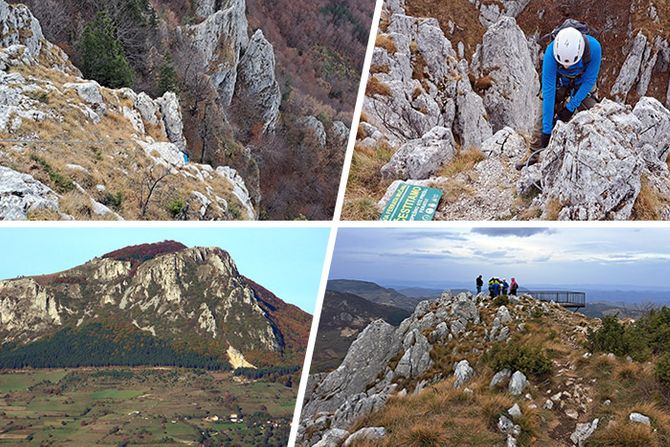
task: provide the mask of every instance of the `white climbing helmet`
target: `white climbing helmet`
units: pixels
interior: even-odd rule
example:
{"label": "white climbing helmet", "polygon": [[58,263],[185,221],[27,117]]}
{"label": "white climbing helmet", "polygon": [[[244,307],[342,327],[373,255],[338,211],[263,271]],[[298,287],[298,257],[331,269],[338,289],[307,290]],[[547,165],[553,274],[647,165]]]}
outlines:
{"label": "white climbing helmet", "polygon": [[568,27],[559,31],[554,42],[554,56],[558,63],[565,67],[569,67],[580,61],[584,53],[585,43],[582,33],[573,27]]}

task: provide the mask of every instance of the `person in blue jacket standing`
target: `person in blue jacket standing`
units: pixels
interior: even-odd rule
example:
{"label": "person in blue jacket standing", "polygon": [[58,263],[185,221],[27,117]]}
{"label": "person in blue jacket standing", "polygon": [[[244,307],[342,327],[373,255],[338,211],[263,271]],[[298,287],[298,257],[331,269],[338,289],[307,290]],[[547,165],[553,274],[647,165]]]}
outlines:
{"label": "person in blue jacket standing", "polygon": [[531,145],[532,153],[528,161],[515,165],[518,170],[538,162],[540,153],[549,143],[556,119],[567,123],[576,112],[586,110],[594,106],[597,102],[595,95],[596,86],[601,65],[602,53],[601,44],[589,34],[587,26],[575,20],[568,19],[551,34],[556,36],[545,51],[542,69],[542,113],[536,124]]}

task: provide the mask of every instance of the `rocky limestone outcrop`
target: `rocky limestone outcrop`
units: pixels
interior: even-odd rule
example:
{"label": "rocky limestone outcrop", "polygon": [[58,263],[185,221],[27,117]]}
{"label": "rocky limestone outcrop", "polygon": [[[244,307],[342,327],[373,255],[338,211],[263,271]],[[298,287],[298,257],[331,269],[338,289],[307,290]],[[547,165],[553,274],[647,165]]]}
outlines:
{"label": "rocky limestone outcrop", "polygon": [[[514,402],[499,415],[496,430],[503,435],[507,445],[517,445],[522,431],[520,420],[529,413],[535,414],[546,399],[544,410],[565,413],[568,418],[561,436],[572,439],[575,445],[581,445],[597,428],[598,422],[574,425],[580,414],[585,414],[594,402],[591,387],[594,382],[575,377],[572,364],[555,361],[552,380],[539,379],[529,371],[503,369],[482,380],[491,385],[482,391],[480,377],[486,374],[487,354],[493,346],[503,346],[509,341],[488,340],[494,325],[507,328],[511,334],[522,337],[528,332],[526,325],[533,321],[538,325],[538,314],[548,321],[558,322],[565,327],[564,332],[550,339],[557,343],[566,343],[574,349],[583,349],[583,341],[588,329],[596,329],[601,321],[574,314],[554,302],[541,302],[528,295],[521,295],[506,305],[499,306],[486,294],[462,293],[455,296],[446,291],[438,300],[419,302],[413,314],[396,329],[381,320],[371,323],[354,342],[341,365],[334,372],[311,375],[298,433],[297,446],[343,447],[355,427],[365,424],[375,425],[375,411],[383,412],[386,405],[401,406],[404,399],[413,399],[407,404],[420,409],[424,403],[428,413],[434,396],[444,392],[445,385],[454,390],[451,398],[479,403],[479,394],[493,395],[503,393]],[[450,368],[435,360],[441,354],[456,360]],[[398,441],[397,427],[392,427],[394,442]],[[386,438],[389,427],[378,426]],[[470,346],[467,350],[460,349],[465,345]],[[413,365],[423,365],[415,370]]]}
{"label": "rocky limestone outcrop", "polygon": [[236,85],[236,93],[240,101],[256,112],[263,122],[263,128],[265,132],[274,130],[279,114],[279,109],[281,102],[281,93],[275,77],[275,61],[273,48],[269,41],[265,38],[261,30],[257,30],[251,38],[250,42],[239,62],[238,71],[238,77]]}
{"label": "rocky limestone outcrop", "polygon": [[[549,207],[559,207],[558,218],[564,220],[626,219],[630,217],[632,209],[641,187],[641,176],[647,165],[655,166],[666,180],[661,183],[667,183],[667,166],[662,166],[668,155],[667,143],[657,140],[652,142],[646,134],[657,132],[666,137],[670,123],[670,113],[655,99],[647,98],[640,101],[640,108],[632,112],[624,106],[605,99],[591,110],[577,114],[568,124],[559,123],[554,131],[551,142],[543,155],[541,170],[545,216]],[[638,114],[648,121],[646,127],[639,118]]]}
{"label": "rocky limestone outcrop", "polygon": [[32,15],[27,6],[23,5],[9,5],[4,1],[0,1],[0,46],[4,49],[20,46],[23,48],[23,57],[36,61],[40,54],[44,40],[44,38],[41,27],[37,19]]}
{"label": "rocky limestone outcrop", "polygon": [[372,63],[377,72],[373,73],[364,104],[364,110],[371,120],[371,124],[380,129],[393,146],[400,145],[410,140],[420,138],[435,127],[444,127],[450,129],[458,141],[466,147],[476,146],[491,135],[491,130],[482,101],[473,91],[468,75],[468,61],[460,60],[450,41],[445,37],[437,20],[407,16],[399,4],[394,13],[390,15],[388,28],[382,38],[390,44],[374,48]]}
{"label": "rocky limestone outcrop", "polygon": [[450,129],[443,127],[436,127],[418,139],[409,141],[402,145],[394,154],[391,159],[381,170],[382,176],[389,178],[416,179],[424,179],[429,177],[454,158],[456,151],[453,135]]}
{"label": "rocky limestone outcrop", "polygon": [[480,12],[480,23],[487,28],[499,21],[500,18],[504,16],[515,17],[521,13],[531,0],[503,0],[499,2],[487,2],[480,0],[469,0]]}
{"label": "rocky limestone outcrop", "polygon": [[215,87],[219,93],[221,104],[225,107],[230,106],[234,94],[237,75],[237,69],[243,49],[247,47],[249,42],[245,0],[225,0],[218,11],[210,15],[201,23],[186,28],[186,33],[191,39],[196,50],[200,52],[202,59]]}
{"label": "rocky limestone outcrop", "polygon": [[489,28],[483,38],[480,58],[482,72],[491,77],[492,86],[486,90],[483,100],[494,132],[506,127],[510,127],[521,132],[530,133],[535,123],[535,118],[539,108],[538,93],[540,86],[538,76],[533,64],[525,35],[512,17],[503,17]]}
{"label": "rocky limestone outcrop", "polygon": [[[480,314],[472,295],[463,293],[456,296],[445,293],[435,302],[425,301],[418,304],[413,314],[396,328],[381,320],[372,323],[361,332],[351,346],[341,365],[335,370],[311,385],[303,410],[301,425],[299,429],[300,445],[312,445],[332,437],[330,433],[336,430],[346,430],[357,419],[381,408],[390,396],[398,390],[395,381],[402,379],[415,379],[433,366],[431,355],[432,344],[462,336],[469,324],[479,324]],[[390,362],[394,357],[399,360],[392,366]],[[416,392],[420,392],[422,385],[417,385]],[[322,445],[339,445],[326,443]]]}
{"label": "rocky limestone outcrop", "polygon": [[[70,210],[66,213],[62,209],[82,208],[81,203],[88,203],[78,218],[121,219],[123,214],[109,208],[110,195],[119,190],[118,179],[134,178],[133,187],[138,187],[162,167],[169,173],[161,182],[172,186],[173,194],[184,194],[184,207],[178,218],[211,220],[237,218],[255,219],[255,207],[246,191],[244,180],[226,166],[216,172],[211,166],[186,162],[184,154],[188,152],[188,143],[184,137],[181,107],[177,96],[169,91],[155,100],[144,93],[137,93],[127,88],[115,90],[100,86],[97,82],[84,79],[62,51],[43,38],[39,23],[24,5],[8,5],[0,0],[0,25],[5,46],[0,52],[0,131],[17,143],[3,148],[2,164],[13,170],[28,172],[35,161],[52,174],[41,177],[29,172],[47,185],[41,187],[37,181],[9,174],[8,170],[3,170],[3,180],[7,188],[3,194],[3,218],[26,218],[27,214],[38,209],[48,210],[51,217],[72,218]],[[54,166],[63,164],[75,179],[67,181],[62,173],[56,175]],[[79,194],[73,206],[63,202],[64,191]],[[60,188],[45,179],[63,179]],[[85,143],[91,145],[90,151],[80,150]],[[234,216],[236,209],[243,210]],[[162,209],[168,204],[158,204]]]}
{"label": "rocky limestone outcrop", "polygon": [[[219,101],[225,111],[229,111],[234,101],[256,120],[262,122],[264,133],[273,131],[277,122],[281,100],[281,93],[276,79],[274,50],[272,45],[264,36],[262,30],[258,29],[249,38],[249,26],[246,14],[246,0],[224,0],[221,5],[207,0],[202,0],[196,6],[196,13],[205,18],[204,22],[186,27],[185,31],[191,40],[194,48],[201,56],[204,65],[203,69],[209,76],[219,95]],[[218,11],[213,11],[218,5]]]}
{"label": "rocky limestone outcrop", "polygon": [[[186,147],[187,143],[183,133],[183,122],[180,104],[176,94],[172,92],[166,92],[162,97],[158,98],[155,102],[158,106],[162,115],[165,130],[170,141],[182,152],[186,152]],[[150,112],[151,111],[146,109],[144,113]],[[142,113],[142,109],[140,109],[140,113]]]}
{"label": "rocky limestone outcrop", "polygon": [[58,212],[58,195],[50,188],[38,181],[29,175],[20,173],[0,165],[0,220],[26,220],[30,214],[41,211],[47,211]]}

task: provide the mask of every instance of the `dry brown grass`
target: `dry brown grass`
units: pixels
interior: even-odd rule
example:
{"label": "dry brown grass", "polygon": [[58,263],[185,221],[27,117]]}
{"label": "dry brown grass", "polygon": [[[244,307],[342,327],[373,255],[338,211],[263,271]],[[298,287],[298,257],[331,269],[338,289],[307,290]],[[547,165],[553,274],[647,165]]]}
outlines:
{"label": "dry brown grass", "polygon": [[[612,423],[597,430],[586,446],[592,447],[664,447],[670,445],[670,417],[666,408],[661,408],[657,403],[643,402],[622,408],[613,415]],[[637,412],[651,418],[651,427],[642,424],[630,422],[628,418],[632,412]]]}
{"label": "dry brown grass", "polygon": [[655,189],[651,186],[649,181],[646,176],[643,176],[641,180],[641,187],[640,192],[633,206],[631,218],[635,220],[657,220],[661,219],[660,210],[664,205],[667,205],[668,199],[666,198],[662,198]]}
{"label": "dry brown grass", "polygon": [[[77,106],[84,103],[75,91],[63,89],[62,85],[67,82],[79,82],[79,78],[35,64],[29,71],[23,66],[12,69],[34,80],[39,85],[45,84],[44,79],[51,81],[62,93],[51,92],[44,94],[37,92],[34,98],[45,111],[54,111],[60,114],[59,118],[49,118],[41,122],[23,119],[21,128],[6,137],[14,139],[27,139],[35,142],[25,145],[25,152],[9,151],[2,164],[33,176],[62,195],[61,206],[63,211],[78,219],[99,219],[104,218],[93,213],[91,203],[86,196],[76,191],[73,182],[79,184],[93,200],[106,204],[113,195],[120,204],[115,204],[115,211],[126,219],[171,220],[172,216],[168,209],[169,202],[187,197],[195,190],[203,191],[206,185],[194,178],[187,178],[181,175],[170,175],[157,187],[145,214],[141,213],[143,199],[142,184],[147,182],[148,171],[154,164],[132,138],[137,133],[123,114],[123,107],[132,107],[131,100],[109,89],[100,89],[108,109],[99,122],[94,124]],[[211,187],[234,208],[239,208],[239,201],[232,195],[230,183],[215,175],[206,182]],[[163,127],[144,122],[146,132],[157,141],[168,141]],[[58,214],[39,211],[31,214],[28,218],[54,220],[60,218]],[[80,165],[84,170],[67,168],[67,163]],[[105,192],[98,191],[96,185],[104,185]]]}
{"label": "dry brown grass", "polygon": [[355,146],[347,187],[347,191],[343,208],[342,218],[346,220],[375,220],[380,216],[377,207],[377,202],[383,195],[392,181],[382,179],[380,172],[381,167],[389,161],[394,152],[393,148],[384,143],[375,149],[371,149]]}
{"label": "dry brown grass", "polygon": [[393,40],[389,35],[385,34],[377,34],[375,41],[375,46],[381,48],[385,49],[389,53],[393,54],[398,50]]}
{"label": "dry brown grass", "polygon": [[368,81],[366,91],[366,96],[391,96],[392,93],[390,87],[384,83],[373,76],[371,76]]}
{"label": "dry brown grass", "polygon": [[370,69],[370,74],[381,73],[388,74],[390,71],[390,67],[386,64],[375,64],[377,65],[372,65]]}
{"label": "dry brown grass", "polygon": [[628,422],[616,422],[609,426],[598,429],[585,445],[588,447],[660,447],[653,433],[649,427],[639,424],[635,424]]}
{"label": "dry brown grass", "polygon": [[[505,436],[499,433],[496,427],[498,417],[514,404],[513,399],[508,395],[488,392],[481,376],[476,382],[469,383],[468,387],[474,390],[471,394],[462,389],[454,389],[452,379],[441,382],[423,391],[418,395],[401,398],[391,398],[382,410],[358,421],[352,429],[370,426],[384,426],[387,431],[387,436],[375,444],[357,444],[361,446],[407,446],[422,447],[433,446],[437,447],[448,446],[486,447],[503,444]],[[519,439],[522,445],[530,445],[530,440],[537,437],[535,430],[538,430],[538,416],[522,402],[522,412],[526,415],[516,421],[522,428],[522,434]]]}
{"label": "dry brown grass", "polygon": [[439,173],[439,176],[446,177],[452,177],[462,172],[472,170],[476,164],[485,159],[484,154],[479,149],[471,148],[464,150],[458,150],[456,156],[449,164],[445,165]]}
{"label": "dry brown grass", "polygon": [[557,220],[559,216],[560,211],[562,210],[562,206],[558,198],[551,198],[546,204],[545,211],[547,220]]}

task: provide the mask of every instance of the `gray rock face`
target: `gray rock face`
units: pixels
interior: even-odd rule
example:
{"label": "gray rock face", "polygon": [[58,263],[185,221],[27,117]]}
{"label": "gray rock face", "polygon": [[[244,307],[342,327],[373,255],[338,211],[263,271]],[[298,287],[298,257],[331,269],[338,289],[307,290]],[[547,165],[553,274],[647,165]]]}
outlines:
{"label": "gray rock face", "polygon": [[383,176],[387,178],[400,177],[404,179],[426,179],[455,157],[455,144],[451,130],[443,127],[436,127],[419,139],[408,141],[393,155],[391,159],[381,170]]}
{"label": "gray rock face", "polygon": [[494,24],[503,16],[517,17],[528,4],[530,0],[503,0],[497,3],[484,3],[480,0],[470,0],[480,11],[480,22],[483,26],[488,27]]}
{"label": "gray rock face", "polygon": [[248,220],[254,220],[256,216],[255,210],[249,193],[243,178],[238,174],[236,170],[227,166],[221,166],[216,169],[217,174],[227,179],[232,184],[232,192],[240,202],[244,208],[244,212]]}
{"label": "gray rock face", "polygon": [[571,434],[570,439],[575,445],[579,447],[583,447],[588,438],[594,433],[598,426],[599,421],[598,417],[590,423],[581,423],[577,424],[575,431]]}
{"label": "gray rock face", "polygon": [[621,67],[620,72],[610,92],[617,100],[621,101],[625,99],[637,79],[647,43],[647,38],[641,30],[637,35],[628,56]]}
{"label": "gray rock face", "polygon": [[335,139],[338,145],[346,145],[348,141],[350,133],[350,129],[348,128],[346,124],[340,121],[334,121],[333,124],[332,131],[335,137]]}
{"label": "gray rock face", "polygon": [[482,70],[491,76],[493,83],[484,96],[484,104],[488,113],[494,132],[508,126],[516,130],[528,133],[532,130],[539,104],[537,97],[539,89],[539,79],[533,63],[524,33],[518,26],[512,17],[503,17],[490,27],[484,36],[481,52]]}
{"label": "gray rock face", "polygon": [[493,377],[489,385],[492,389],[505,384],[509,379],[512,373],[511,370],[506,368],[496,373]]}
{"label": "gray rock face", "polygon": [[325,128],[322,122],[313,116],[306,116],[303,121],[306,128],[314,137],[318,143],[321,148],[325,147],[327,140],[327,136]]}
{"label": "gray rock face", "polygon": [[194,5],[195,15],[202,17],[207,17],[215,12],[216,6],[216,0],[195,0]]}
{"label": "gray rock face", "polygon": [[642,147],[641,153],[647,164],[649,169],[653,171],[667,171],[667,166],[666,162],[670,151],[670,111],[654,98],[648,97],[643,97],[638,101],[633,110],[633,114],[639,119],[642,124],[642,131],[640,134],[639,142]]}
{"label": "gray rock face", "polygon": [[341,365],[327,376],[316,388],[314,392],[315,399],[308,403],[303,410],[303,417],[313,415],[318,412],[329,411],[335,411],[349,397],[365,391],[368,384],[382,372],[389,357],[389,351],[395,328],[382,320],[377,320],[364,329],[353,343]]}
{"label": "gray rock face", "polygon": [[[341,365],[316,383],[309,382],[309,393],[303,411],[298,434],[298,445],[311,446],[325,438],[328,429],[348,429],[354,421],[382,408],[390,396],[397,392],[398,384],[394,381],[416,378],[431,368],[432,334],[439,327],[444,335],[450,329],[460,333],[467,325],[480,322],[480,315],[473,296],[467,292],[454,296],[445,292],[438,300],[421,302],[416,307],[414,313],[395,328],[381,320],[371,323],[354,341]],[[417,394],[430,385],[431,381],[420,381],[412,393]],[[469,366],[466,361],[458,369],[466,378],[472,375],[466,371]],[[407,396],[407,389],[403,389],[397,396]],[[393,358],[399,358],[397,365],[390,364]]]}
{"label": "gray rock face", "polygon": [[186,152],[186,140],[183,134],[183,122],[180,104],[176,94],[172,92],[166,92],[163,96],[155,101],[159,106],[163,117],[163,121],[169,140],[177,146],[182,152]]}
{"label": "gray rock face", "polygon": [[528,385],[528,381],[525,375],[521,371],[516,371],[512,376],[509,383],[508,390],[511,394],[516,396],[521,395]]}
{"label": "gray rock face", "polygon": [[475,372],[467,360],[463,360],[458,362],[454,369],[454,373],[455,379],[454,384],[454,388],[459,388],[471,380]]}
{"label": "gray rock face", "polygon": [[221,102],[224,107],[230,106],[235,88],[237,76],[237,68],[242,50],[247,47],[249,42],[245,0],[224,0],[220,10],[210,15],[201,23],[187,28],[187,33],[191,38],[195,47],[201,54],[207,70],[211,74],[212,82],[218,91]]}
{"label": "gray rock face", "polygon": [[85,82],[72,83],[68,83],[63,86],[66,89],[72,89],[76,91],[80,98],[90,105],[96,114],[101,115],[105,113],[106,109],[106,105],[103,99],[100,89],[100,85],[94,81],[83,81]]}
{"label": "gray rock face", "polygon": [[508,409],[508,414],[514,419],[516,419],[522,416],[522,412],[517,402],[512,407]]}
{"label": "gray rock face", "polygon": [[25,51],[24,56],[34,61],[39,57],[44,38],[41,27],[38,21],[31,13],[27,6],[21,4],[15,5],[8,5],[5,1],[0,0],[0,47],[3,48],[11,47],[15,45],[21,45],[25,47]]}
{"label": "gray rock face", "polygon": [[349,436],[344,443],[342,447],[350,447],[361,441],[373,441],[384,438],[386,434],[384,427],[367,427],[359,430]]}
{"label": "gray rock face", "polygon": [[28,218],[28,213],[42,210],[59,211],[58,197],[56,193],[48,187],[31,176],[26,174],[19,173],[8,168],[0,166],[0,220],[24,220]]}
{"label": "gray rock face", "polygon": [[273,47],[265,38],[261,30],[257,30],[253,35],[243,55],[239,61],[236,90],[239,96],[239,100],[256,112],[263,122],[265,132],[274,130],[279,114],[279,109],[281,101],[281,93],[275,77],[275,60]]}
{"label": "gray rock face", "polygon": [[408,333],[403,341],[403,346],[405,351],[396,368],[395,372],[395,376],[409,378],[416,377],[425,371],[432,365],[432,361],[430,357],[430,352],[432,347],[425,336],[415,329]]}
{"label": "gray rock face", "polygon": [[[476,147],[492,134],[481,99],[473,90],[468,79],[468,63],[464,60],[459,61],[451,42],[445,37],[437,20],[407,16],[399,5],[394,6],[386,5],[396,12],[390,16],[390,24],[384,37],[393,43],[394,49],[376,47],[374,51],[372,65],[385,68],[385,71],[372,74],[373,81],[387,89],[387,93],[381,92],[370,92],[364,103],[365,112],[394,146],[399,146],[410,140],[418,139],[435,127],[449,128],[464,148]],[[415,63],[422,60],[421,80],[414,77]]]}
{"label": "gray rock face", "polygon": [[348,431],[340,429],[335,428],[327,432],[320,441],[316,443],[313,447],[339,447],[350,435]]}
{"label": "gray rock face", "polygon": [[648,417],[640,413],[634,412],[633,412],[629,415],[629,419],[631,422],[638,423],[649,426],[651,425],[651,419]]}
{"label": "gray rock face", "polygon": [[640,190],[640,173],[644,164],[638,154],[638,136],[642,130],[641,122],[623,106],[608,100],[604,101],[589,111],[579,113],[567,124],[557,123],[551,142],[545,152],[541,167],[545,193],[549,201],[557,201],[561,207],[558,218],[564,220],[626,219],[630,216],[634,202]]}
{"label": "gray rock face", "polygon": [[504,127],[482,143],[481,148],[482,153],[488,157],[497,157],[504,156],[508,158],[517,158],[523,155],[526,151],[528,145],[523,137],[510,127]]}

